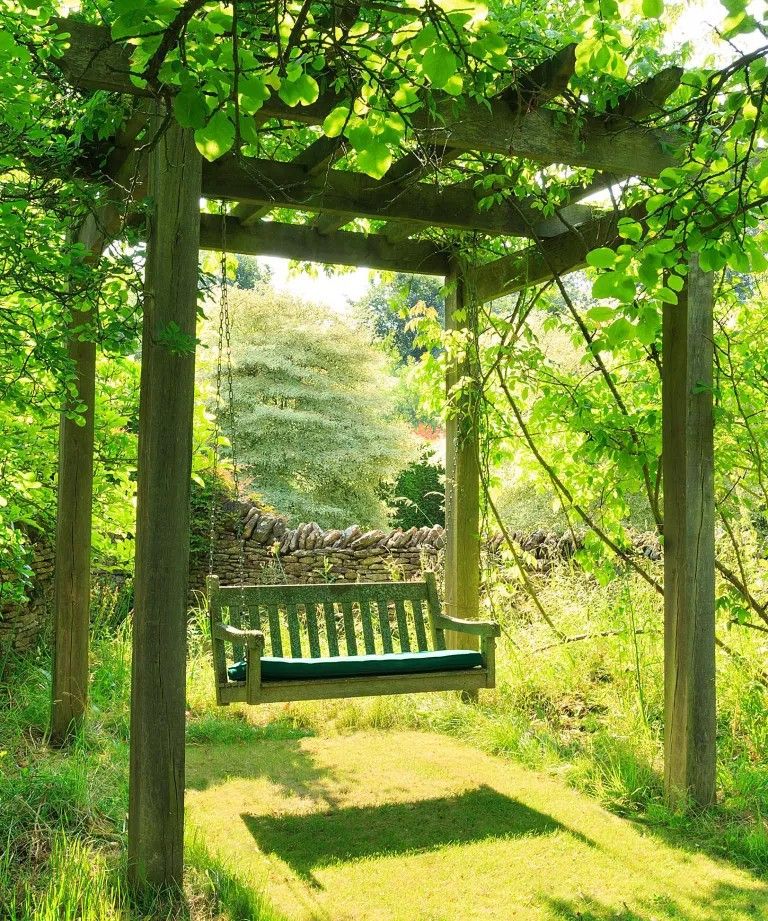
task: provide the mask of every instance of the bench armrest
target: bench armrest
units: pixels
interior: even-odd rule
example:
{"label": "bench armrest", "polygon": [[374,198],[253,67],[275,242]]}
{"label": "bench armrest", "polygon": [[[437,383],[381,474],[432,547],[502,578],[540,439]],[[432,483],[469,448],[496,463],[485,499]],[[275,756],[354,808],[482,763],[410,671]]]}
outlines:
{"label": "bench armrest", "polygon": [[501,633],[501,629],[498,623],[490,621],[470,620],[455,618],[442,614],[435,614],[433,617],[433,624],[435,628],[442,630],[448,630],[465,633],[473,635],[499,637]]}
{"label": "bench armrest", "polygon": [[259,630],[245,630],[237,628],[227,624],[217,623],[215,627],[216,639],[228,641],[239,644],[244,644],[249,648],[263,652],[265,641],[263,632]]}

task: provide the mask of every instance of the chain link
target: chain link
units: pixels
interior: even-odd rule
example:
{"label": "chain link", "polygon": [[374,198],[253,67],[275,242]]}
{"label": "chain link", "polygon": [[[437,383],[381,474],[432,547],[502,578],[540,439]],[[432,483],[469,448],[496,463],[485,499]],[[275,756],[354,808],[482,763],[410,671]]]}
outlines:
{"label": "chain link", "polygon": [[[221,428],[222,388],[226,383],[228,407],[234,493],[236,500],[240,501],[240,483],[236,451],[235,424],[236,419],[232,354],[231,321],[228,293],[229,289],[227,267],[227,222],[226,205],[222,202],[220,206],[222,234],[221,239],[220,280],[220,305],[217,344],[216,388],[213,462],[212,466],[213,482],[210,511],[210,533],[209,572],[213,575],[216,534],[216,508],[217,504],[216,487],[218,471],[218,456]],[[245,554],[244,521],[241,521],[239,533],[238,583],[240,590],[240,612],[245,613]]]}

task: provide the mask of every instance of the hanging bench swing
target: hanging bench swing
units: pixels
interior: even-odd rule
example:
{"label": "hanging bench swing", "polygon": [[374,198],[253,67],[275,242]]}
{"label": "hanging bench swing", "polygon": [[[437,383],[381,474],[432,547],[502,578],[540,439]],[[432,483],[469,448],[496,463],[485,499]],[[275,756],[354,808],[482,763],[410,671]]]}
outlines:
{"label": "hanging bench swing", "polygon": [[[224,587],[213,573],[216,507],[213,489],[210,516],[210,565],[207,588],[217,703],[245,702],[249,704],[454,690],[469,691],[495,686],[495,640],[501,631],[496,623],[451,618],[442,613],[434,573],[426,572],[422,581],[294,585],[244,585],[245,541],[240,537],[240,585]],[[234,432],[234,400],[227,274],[226,213],[222,204],[221,290],[216,381],[216,428],[214,434],[214,477],[217,473],[221,392],[225,374],[229,399],[230,426]],[[480,638],[480,649],[446,649],[445,630]],[[237,466],[233,443],[232,456],[235,491],[239,494]]]}
{"label": "hanging bench swing", "polygon": [[[434,573],[426,572],[423,581],[293,585],[220,586],[218,577],[210,576],[207,583],[217,703],[244,702],[248,704],[454,690],[468,691],[495,686],[495,638],[500,634],[497,623],[459,620],[442,615]],[[446,649],[445,630],[480,637],[480,650]]]}

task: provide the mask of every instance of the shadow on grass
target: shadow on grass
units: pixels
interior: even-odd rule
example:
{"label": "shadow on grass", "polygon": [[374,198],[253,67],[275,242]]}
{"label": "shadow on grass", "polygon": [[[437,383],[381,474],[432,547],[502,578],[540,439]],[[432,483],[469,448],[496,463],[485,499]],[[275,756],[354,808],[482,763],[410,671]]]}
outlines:
{"label": "shadow on grass", "polygon": [[595,846],[592,841],[548,816],[486,786],[480,787],[454,796],[363,807],[349,807],[300,815],[260,816],[244,814],[242,819],[263,853],[275,855],[289,865],[296,874],[317,886],[312,870],[343,861],[353,861],[368,857],[432,851],[451,844],[465,844],[491,839],[515,838],[533,835],[549,835],[561,831],[567,832],[589,846]]}
{"label": "shadow on grass", "polygon": [[252,745],[253,738],[222,744],[213,743],[188,745],[186,755],[186,788],[200,791],[215,787],[232,780],[248,780],[265,779],[278,788],[287,796],[297,796],[326,806],[335,802],[326,782],[334,775],[326,767],[318,766],[312,755],[301,747],[301,738],[307,735],[294,730],[287,738],[278,735],[288,731],[286,726],[280,729],[265,727],[257,743]]}
{"label": "shadow on grass", "polygon": [[553,921],[629,921],[724,921],[750,921],[754,919],[765,919],[768,908],[768,889],[764,894],[729,884],[721,884],[706,890],[696,889],[696,881],[692,880],[692,893],[685,905],[682,901],[666,897],[660,897],[649,901],[642,906],[631,909],[625,905],[618,910],[586,896],[575,901],[544,898],[543,903],[552,913]]}

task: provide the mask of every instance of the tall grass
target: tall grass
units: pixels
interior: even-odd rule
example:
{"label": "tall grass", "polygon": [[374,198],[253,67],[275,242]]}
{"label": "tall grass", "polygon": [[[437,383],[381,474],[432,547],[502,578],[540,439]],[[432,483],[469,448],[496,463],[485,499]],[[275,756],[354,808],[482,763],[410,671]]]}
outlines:
{"label": "tall grass", "polygon": [[[49,748],[45,738],[49,710],[50,674],[45,654],[10,662],[5,679],[0,684],[0,921],[214,921],[278,921],[260,892],[254,890],[209,854],[200,836],[188,833],[184,892],[144,893],[139,901],[127,886],[124,860],[126,831],[130,670],[130,625],[121,611],[111,610],[103,591],[94,606],[90,708],[86,726],[65,752]],[[199,714],[197,734],[206,736],[206,719],[214,721],[223,742],[258,737],[262,732],[242,721],[216,719],[211,712]],[[191,674],[201,682],[203,671],[192,667]]]}

